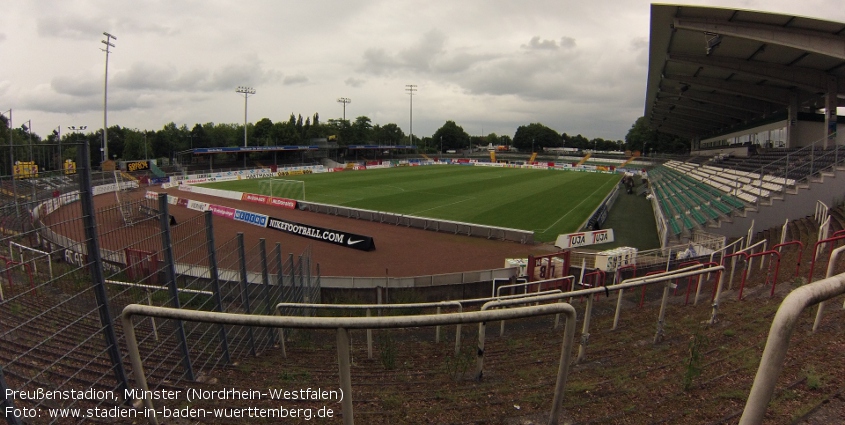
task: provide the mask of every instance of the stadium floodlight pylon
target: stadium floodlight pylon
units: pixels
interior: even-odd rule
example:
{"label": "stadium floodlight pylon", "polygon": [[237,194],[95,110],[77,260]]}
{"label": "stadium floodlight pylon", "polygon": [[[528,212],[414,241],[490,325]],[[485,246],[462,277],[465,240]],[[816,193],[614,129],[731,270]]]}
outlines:
{"label": "stadium floodlight pylon", "polygon": [[258,187],[260,194],[267,195],[273,197],[300,200],[305,201],[305,182],[296,180],[280,179],[272,178],[270,179],[259,181]]}

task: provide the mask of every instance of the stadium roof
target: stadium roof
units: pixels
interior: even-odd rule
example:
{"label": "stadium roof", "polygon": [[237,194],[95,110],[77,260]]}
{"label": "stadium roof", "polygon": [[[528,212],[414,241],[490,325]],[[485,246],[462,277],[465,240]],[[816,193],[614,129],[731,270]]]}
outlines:
{"label": "stadium roof", "polygon": [[[728,133],[786,111],[792,98],[802,110],[817,110],[824,107],[824,94],[829,91],[845,93],[845,24],[804,17],[735,9],[675,5],[653,4],[651,8],[650,44],[645,116],[650,125],[659,131],[691,138],[702,138]],[[843,99],[837,98],[837,105],[845,106]]]}

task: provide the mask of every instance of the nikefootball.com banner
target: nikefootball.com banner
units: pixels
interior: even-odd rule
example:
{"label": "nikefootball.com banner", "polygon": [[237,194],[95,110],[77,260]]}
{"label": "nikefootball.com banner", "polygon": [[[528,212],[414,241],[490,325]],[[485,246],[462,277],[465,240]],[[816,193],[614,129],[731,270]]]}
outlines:
{"label": "nikefootball.com banner", "polygon": [[366,251],[371,251],[375,249],[374,241],[372,237],[359,235],[345,232],[292,222],[272,217],[268,217],[267,227],[286,233],[297,235],[354,249]]}

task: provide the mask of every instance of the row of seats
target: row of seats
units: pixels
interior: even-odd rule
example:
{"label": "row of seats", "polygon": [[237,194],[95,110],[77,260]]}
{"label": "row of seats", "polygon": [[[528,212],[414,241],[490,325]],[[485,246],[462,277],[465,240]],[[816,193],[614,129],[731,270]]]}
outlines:
{"label": "row of seats", "polygon": [[756,173],[709,165],[700,165],[675,161],[669,161],[665,165],[670,168],[685,174],[701,182],[716,188],[727,194],[749,203],[755,203],[761,198],[769,198],[774,193],[781,192],[785,186],[791,186],[795,185],[795,180]]}
{"label": "row of seats", "polygon": [[709,222],[728,216],[735,210],[745,208],[745,203],[727,194],[721,193],[711,186],[688,176],[681,172],[671,168],[661,166],[649,171],[649,177],[653,192],[673,234],[678,235],[685,231],[704,226]]}

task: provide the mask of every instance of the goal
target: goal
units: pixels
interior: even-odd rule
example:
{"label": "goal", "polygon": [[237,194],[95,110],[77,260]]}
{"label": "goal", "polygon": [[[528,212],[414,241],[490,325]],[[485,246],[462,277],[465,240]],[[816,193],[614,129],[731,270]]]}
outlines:
{"label": "goal", "polygon": [[305,182],[296,180],[278,179],[267,179],[259,182],[258,189],[261,194],[274,197],[298,200],[305,200]]}

